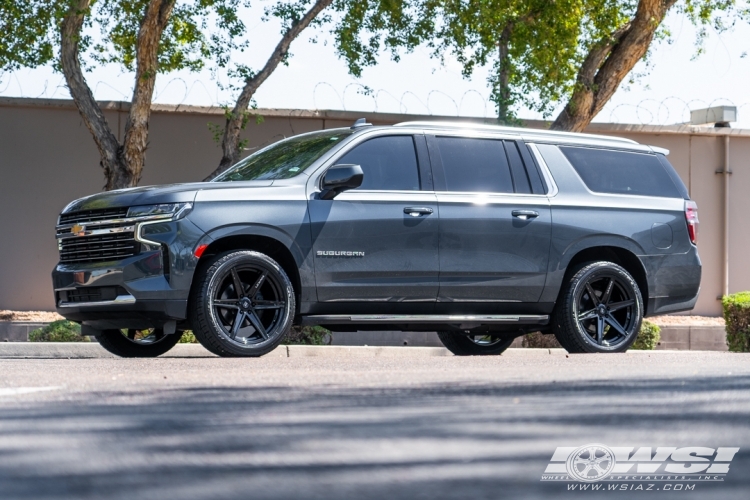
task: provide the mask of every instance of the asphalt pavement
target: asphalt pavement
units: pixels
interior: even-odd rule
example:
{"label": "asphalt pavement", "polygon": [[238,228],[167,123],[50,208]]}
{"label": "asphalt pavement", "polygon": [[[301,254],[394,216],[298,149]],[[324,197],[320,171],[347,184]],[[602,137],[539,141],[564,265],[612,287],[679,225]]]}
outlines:
{"label": "asphalt pavement", "polygon": [[[599,355],[512,352],[499,357],[462,357],[429,355],[399,347],[399,356],[364,356],[331,351],[332,355],[272,356],[256,359],[225,359],[195,356],[136,360],[105,358],[77,359],[0,359],[0,499],[17,499],[365,499],[632,498],[691,498],[744,499],[750,498],[750,354],[687,351]],[[616,447],[740,447],[724,480],[693,483],[693,489],[673,491],[657,480],[653,491],[570,491],[570,482],[540,480],[557,446],[576,447],[590,443]]]}

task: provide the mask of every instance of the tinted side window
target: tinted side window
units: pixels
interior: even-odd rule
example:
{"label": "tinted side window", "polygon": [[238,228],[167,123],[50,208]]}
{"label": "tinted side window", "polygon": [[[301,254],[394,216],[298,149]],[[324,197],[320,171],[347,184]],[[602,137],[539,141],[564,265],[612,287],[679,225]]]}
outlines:
{"label": "tinted side window", "polygon": [[684,183],[677,173],[672,165],[668,160],[663,154],[657,154],[657,157],[664,167],[674,183],[680,193],[684,199],[689,200],[690,198],[688,190]]}
{"label": "tinted side window", "polygon": [[591,191],[605,193],[668,197],[678,198],[682,197],[669,175],[654,154],[648,154],[578,147],[560,146],[561,150],[576,170]]}
{"label": "tinted side window", "polygon": [[501,140],[445,137],[437,137],[436,142],[439,150],[444,172],[447,191],[495,192],[502,193],[512,193],[514,189],[508,161]]}
{"label": "tinted side window", "polygon": [[507,155],[509,161],[516,193],[529,194],[531,193],[531,185],[524,165],[515,142],[516,141],[504,141]]}
{"label": "tinted side window", "polygon": [[413,138],[409,136],[385,136],[371,139],[357,146],[337,161],[338,164],[357,164],[362,167],[364,174],[363,185],[357,189],[365,190],[420,190],[420,185],[417,161]]}

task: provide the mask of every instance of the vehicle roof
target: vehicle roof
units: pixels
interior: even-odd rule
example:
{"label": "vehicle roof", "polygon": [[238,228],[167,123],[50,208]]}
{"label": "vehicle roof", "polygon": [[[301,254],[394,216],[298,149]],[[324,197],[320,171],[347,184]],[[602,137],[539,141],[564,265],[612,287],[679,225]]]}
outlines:
{"label": "vehicle roof", "polygon": [[479,134],[492,133],[517,136],[525,140],[532,141],[575,144],[579,145],[599,147],[609,147],[644,152],[654,152],[669,155],[669,150],[653,146],[640,144],[633,140],[621,137],[548,130],[475,123],[443,121],[410,121],[395,124],[391,126],[358,126],[354,131],[363,131],[369,129],[388,129],[393,127],[402,128],[413,128],[422,130],[465,131]]}

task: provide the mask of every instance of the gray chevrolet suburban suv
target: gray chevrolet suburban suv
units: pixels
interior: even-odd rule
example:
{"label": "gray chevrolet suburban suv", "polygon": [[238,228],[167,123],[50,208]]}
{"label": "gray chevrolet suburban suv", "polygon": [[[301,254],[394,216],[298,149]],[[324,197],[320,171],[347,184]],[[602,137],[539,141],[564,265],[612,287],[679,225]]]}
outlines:
{"label": "gray chevrolet suburban suv", "polygon": [[516,337],[535,330],[553,334],[569,352],[623,352],[634,342],[644,316],[692,309],[697,299],[702,269],[697,250],[697,207],[666,157],[668,151],[620,138],[459,123],[410,122],[391,126],[372,126],[359,119],[351,128],[321,130],[284,139],[250,155],[211,182],[135,188],[97,194],[71,202],[60,214],[56,230],[61,260],[52,272],[57,311],[118,356],[149,357],[166,353],[189,328],[205,348],[221,356],[260,356],[276,348],[293,325],[321,325],[333,331],[396,330],[437,332],[444,345],[457,355],[501,354]]}

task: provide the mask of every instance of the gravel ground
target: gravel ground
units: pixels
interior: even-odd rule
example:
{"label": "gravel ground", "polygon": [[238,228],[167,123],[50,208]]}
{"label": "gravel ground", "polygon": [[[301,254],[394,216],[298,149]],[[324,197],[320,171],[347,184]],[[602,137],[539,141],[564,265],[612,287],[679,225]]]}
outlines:
{"label": "gravel ground", "polygon": [[626,447],[671,446],[740,447],[725,482],[697,483],[693,492],[586,492],[589,498],[633,497],[747,499],[750,480],[750,354],[702,352],[663,352],[613,355],[506,356],[485,358],[436,357],[360,358],[345,357],[232,359],[206,358],[34,360],[0,360],[0,499],[215,499],[260,498],[380,499],[419,498],[521,499],[584,496],[566,491],[566,484],[539,481],[555,447],[596,443]]}
{"label": "gravel ground", "polygon": [[51,322],[63,319],[65,319],[55,312],[41,311],[20,311],[0,310],[0,321],[12,321],[35,322]]}
{"label": "gravel ground", "polygon": [[694,316],[678,315],[666,315],[662,316],[657,316],[646,318],[650,321],[660,326],[718,326],[725,327],[725,321],[723,317]]}

